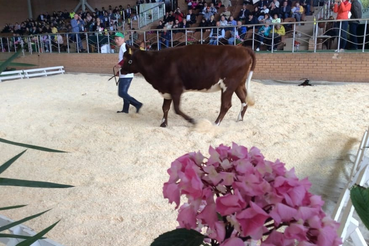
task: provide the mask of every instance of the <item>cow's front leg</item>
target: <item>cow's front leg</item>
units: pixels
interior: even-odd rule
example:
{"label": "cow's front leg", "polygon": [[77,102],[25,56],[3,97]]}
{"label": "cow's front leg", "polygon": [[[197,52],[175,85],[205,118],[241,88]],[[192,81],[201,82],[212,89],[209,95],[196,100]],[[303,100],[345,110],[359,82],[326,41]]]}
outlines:
{"label": "cow's front leg", "polygon": [[231,102],[233,92],[227,89],[226,91],[222,92],[221,99],[221,105],[220,112],[217,119],[216,119],[215,123],[216,125],[220,125],[221,122],[227,112],[232,105]]}
{"label": "cow's front leg", "polygon": [[194,119],[183,113],[180,109],[180,101],[181,93],[179,94],[172,94],[173,103],[174,105],[175,113],[181,116],[189,122],[193,124],[195,124],[195,123]]}
{"label": "cow's front leg", "polygon": [[163,113],[162,123],[161,123],[160,127],[166,127],[168,124],[168,118],[167,120],[169,109],[170,111],[170,107],[172,100],[170,99],[164,99],[162,107]]}

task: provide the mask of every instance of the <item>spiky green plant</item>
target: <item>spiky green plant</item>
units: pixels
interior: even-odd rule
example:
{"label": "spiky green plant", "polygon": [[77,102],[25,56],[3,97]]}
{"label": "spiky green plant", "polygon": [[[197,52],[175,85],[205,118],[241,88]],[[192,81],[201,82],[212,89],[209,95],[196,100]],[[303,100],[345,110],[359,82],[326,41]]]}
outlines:
{"label": "spiky green plant", "polygon": [[0,74],[4,71],[5,71],[8,66],[23,66],[21,67],[30,66],[35,66],[34,64],[22,63],[13,63],[12,61],[19,56],[22,51],[22,49],[20,48],[18,48],[17,52],[16,52],[10,57],[6,60],[4,61],[0,61]]}
{"label": "spiky green plant", "polygon": [[[27,217],[4,226],[0,227],[0,238],[16,238],[24,240],[17,245],[21,246],[25,246],[30,245],[36,241],[43,238],[43,236],[55,226],[59,221],[48,227],[43,230],[35,235],[30,237],[26,236],[4,233],[7,230],[13,227],[40,216],[50,210],[46,210],[46,211]],[[49,188],[69,188],[74,186],[49,182],[26,180],[5,178],[0,176],[0,186],[19,186],[26,187]],[[39,146],[31,145],[15,142],[0,138],[1,143],[9,144],[37,150],[42,151],[60,153],[66,153],[66,152],[58,150],[43,147]],[[0,167],[0,175],[8,168],[28,150],[26,149],[17,155],[13,157],[4,163]],[[15,209],[20,208],[27,205],[13,205],[15,206],[0,207],[0,211],[3,210]]]}

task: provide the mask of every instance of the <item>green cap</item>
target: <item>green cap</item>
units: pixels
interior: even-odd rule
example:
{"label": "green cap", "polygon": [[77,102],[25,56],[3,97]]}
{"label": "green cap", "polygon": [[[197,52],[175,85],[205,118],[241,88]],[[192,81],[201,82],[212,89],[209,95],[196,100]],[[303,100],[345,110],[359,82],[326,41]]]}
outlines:
{"label": "green cap", "polygon": [[124,38],[124,35],[120,32],[116,32],[115,35],[115,37],[119,37]]}

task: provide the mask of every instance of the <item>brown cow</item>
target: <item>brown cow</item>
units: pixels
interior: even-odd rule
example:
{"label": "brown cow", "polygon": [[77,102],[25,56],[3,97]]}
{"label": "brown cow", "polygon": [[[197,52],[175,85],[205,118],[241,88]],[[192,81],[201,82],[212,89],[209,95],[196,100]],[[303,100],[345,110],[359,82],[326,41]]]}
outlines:
{"label": "brown cow", "polygon": [[167,116],[173,99],[175,112],[191,123],[195,123],[193,119],[180,110],[180,102],[181,94],[186,91],[198,91],[209,92],[222,90],[221,97],[221,106],[219,115],[215,122],[218,126],[231,106],[231,99],[234,91],[241,101],[241,110],[237,119],[238,121],[242,121],[248,105],[252,106],[254,101],[250,91],[250,82],[255,67],[256,61],[254,52],[250,49],[242,46],[223,46],[201,45],[190,45],[156,51],[144,51],[131,47],[126,47],[129,52],[125,52],[121,69],[121,74],[134,73],[141,73],[146,80],[150,84],[163,95],[164,99],[162,108],[164,114],[160,127],[166,127],[168,123]]}

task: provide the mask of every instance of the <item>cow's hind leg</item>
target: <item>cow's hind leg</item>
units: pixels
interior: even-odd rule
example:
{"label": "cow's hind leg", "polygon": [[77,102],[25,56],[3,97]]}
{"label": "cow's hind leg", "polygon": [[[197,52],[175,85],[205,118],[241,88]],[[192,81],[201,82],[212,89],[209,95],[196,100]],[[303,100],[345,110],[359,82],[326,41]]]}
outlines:
{"label": "cow's hind leg", "polygon": [[231,102],[233,91],[230,91],[228,88],[226,91],[222,92],[221,99],[221,105],[220,112],[217,119],[216,119],[215,123],[216,125],[220,125],[221,122],[228,110],[231,108],[232,104]]}
{"label": "cow's hind leg", "polygon": [[163,113],[162,123],[161,123],[160,127],[166,127],[168,124],[168,118],[167,120],[168,114],[172,100],[170,99],[164,99],[162,107]]}
{"label": "cow's hind leg", "polygon": [[172,96],[174,107],[175,113],[181,116],[189,122],[193,124],[195,123],[194,119],[183,113],[180,109],[180,100],[181,94],[172,94]]}
{"label": "cow's hind leg", "polygon": [[244,115],[246,111],[248,106],[247,107],[246,98],[246,89],[244,84],[240,86],[235,90],[236,94],[240,100],[241,102],[241,109],[239,114],[237,118],[237,121],[243,121]]}

